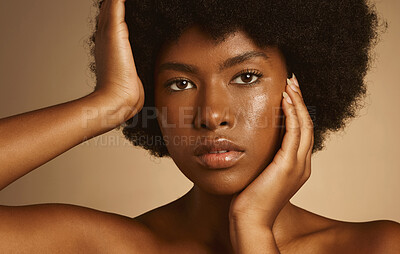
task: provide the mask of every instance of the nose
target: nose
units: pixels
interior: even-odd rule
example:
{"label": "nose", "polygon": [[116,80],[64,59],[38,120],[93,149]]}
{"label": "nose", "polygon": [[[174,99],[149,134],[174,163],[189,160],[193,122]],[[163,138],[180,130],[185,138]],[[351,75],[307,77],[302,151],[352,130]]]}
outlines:
{"label": "nose", "polygon": [[234,111],[232,101],[228,93],[228,88],[224,85],[216,84],[212,84],[209,86],[205,86],[198,92],[197,103],[197,109],[196,114],[194,118],[194,127],[198,129],[215,130],[224,128],[228,129],[233,127],[235,123]]}

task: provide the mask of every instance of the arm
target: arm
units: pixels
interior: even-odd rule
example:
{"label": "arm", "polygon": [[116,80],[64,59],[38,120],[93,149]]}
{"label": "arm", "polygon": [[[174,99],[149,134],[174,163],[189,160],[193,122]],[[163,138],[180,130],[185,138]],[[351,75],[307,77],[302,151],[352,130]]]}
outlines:
{"label": "arm", "polygon": [[156,243],[152,237],[151,231],[144,225],[125,216],[100,211],[89,208],[65,204],[39,204],[35,205],[12,207],[1,207],[0,212],[1,223],[0,230],[0,253],[134,253],[157,253],[156,248]]}
{"label": "arm", "polygon": [[0,120],[0,190],[17,179],[71,148],[88,139],[109,131],[134,115],[141,109],[144,101],[143,87],[137,74],[128,38],[128,31],[124,19],[124,1],[114,1],[106,1],[102,4],[96,36],[96,47],[95,52],[97,72],[97,86],[96,91],[82,98],[54,106],[6,118]]}
{"label": "arm", "polygon": [[112,129],[124,121],[129,114],[122,104],[114,103],[109,100],[107,96],[100,93],[93,93],[82,98],[69,102],[38,110],[6,118],[0,120],[0,190],[20,177],[82,142],[88,139],[106,132]]}
{"label": "arm", "polygon": [[[0,188],[3,188],[13,181],[37,167],[83,141],[112,129],[133,116],[141,109],[144,101],[143,87],[137,75],[127,35],[128,31],[124,22],[124,0],[105,0],[102,5],[96,37],[96,50],[97,84],[96,91],[80,99],[54,106],[6,118],[0,120]],[[42,204],[12,207],[8,206],[0,206],[0,249],[2,253],[18,252],[27,253],[79,253],[86,252],[90,253],[107,252],[123,252],[127,250],[117,249],[127,247],[126,243],[133,245],[132,249],[138,249],[146,234],[145,229],[137,223],[132,223],[131,219],[87,208],[70,205],[58,204]]]}

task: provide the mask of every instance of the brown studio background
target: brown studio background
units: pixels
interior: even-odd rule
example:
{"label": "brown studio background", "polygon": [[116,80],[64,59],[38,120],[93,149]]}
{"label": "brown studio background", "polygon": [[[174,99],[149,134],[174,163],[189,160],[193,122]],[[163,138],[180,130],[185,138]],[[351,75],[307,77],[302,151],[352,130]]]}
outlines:
{"label": "brown studio background", "polygon": [[[332,135],[325,150],[316,154],[313,159],[311,178],[292,199],[293,203],[321,215],[341,220],[358,221],[388,219],[400,222],[400,166],[399,145],[400,141],[399,126],[400,121],[399,82],[400,32],[400,0],[375,0],[379,12],[389,22],[389,28],[376,49],[376,60],[368,76],[369,92],[365,107],[344,132]],[[50,0],[22,1],[2,1],[0,7],[0,118],[64,102],[84,96],[92,90],[93,82],[88,67],[88,52],[84,47],[85,41],[90,34],[90,14],[94,14],[91,0],[54,1]],[[18,205],[55,202],[76,204],[130,216],[134,216],[171,201],[183,195],[193,185],[180,172],[170,159],[154,159],[146,151],[132,147],[118,131],[112,131],[74,148],[18,180],[0,192],[0,205]],[[25,128],[31,128],[27,122]]]}

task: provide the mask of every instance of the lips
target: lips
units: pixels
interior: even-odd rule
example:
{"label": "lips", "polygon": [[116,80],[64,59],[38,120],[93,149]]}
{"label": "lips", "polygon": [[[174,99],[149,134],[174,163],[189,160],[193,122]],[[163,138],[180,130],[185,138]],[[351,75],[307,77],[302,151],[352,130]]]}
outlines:
{"label": "lips", "polygon": [[232,167],[234,165],[243,157],[244,153],[244,149],[238,145],[226,139],[220,139],[213,141],[209,141],[204,144],[200,145],[196,147],[194,153],[199,163],[204,166],[208,168],[216,169],[220,169]]}

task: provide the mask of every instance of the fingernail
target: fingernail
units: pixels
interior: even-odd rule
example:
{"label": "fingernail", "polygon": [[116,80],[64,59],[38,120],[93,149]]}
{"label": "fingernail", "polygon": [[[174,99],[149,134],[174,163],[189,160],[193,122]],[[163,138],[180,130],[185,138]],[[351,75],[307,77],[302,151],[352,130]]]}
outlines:
{"label": "fingernail", "polygon": [[287,85],[294,91],[298,93],[299,92],[297,87],[295,86],[293,81],[289,79],[287,79]]}
{"label": "fingernail", "polygon": [[298,88],[299,86],[299,84],[297,78],[293,72],[292,75],[292,79],[295,81],[293,82]]}
{"label": "fingernail", "polygon": [[292,101],[289,96],[286,92],[283,92],[283,96],[286,100],[288,103],[293,104]]}
{"label": "fingernail", "polygon": [[287,80],[287,85],[290,85],[292,82],[288,77]]}

